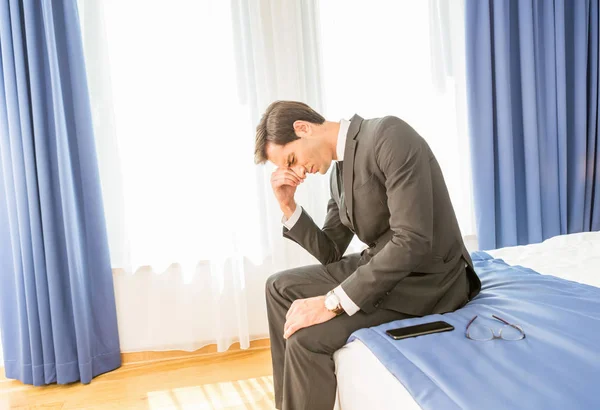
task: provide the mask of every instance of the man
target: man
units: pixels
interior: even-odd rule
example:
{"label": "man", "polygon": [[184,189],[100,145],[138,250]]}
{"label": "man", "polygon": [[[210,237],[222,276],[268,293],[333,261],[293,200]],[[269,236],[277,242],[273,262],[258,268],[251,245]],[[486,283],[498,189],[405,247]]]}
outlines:
{"label": "man", "polygon": [[[257,163],[272,162],[278,167],[271,177],[272,187],[283,214],[283,235],[296,242],[317,258],[322,264],[284,271],[270,277],[266,286],[266,293],[273,365],[276,408],[290,410],[331,410],[335,401],[336,381],[332,356],[355,330],[409,317],[448,312],[461,307],[479,292],[481,285],[464,244],[440,168],[426,141],[406,123],[394,116],[365,120],[356,114],[350,121],[329,122],[304,103],[278,100],[269,106],[257,127],[255,157]],[[335,160],[330,179],[331,195],[323,228],[319,228],[294,199],[296,189],[310,173],[326,173]],[[342,257],[354,234],[370,247],[360,254]]]}

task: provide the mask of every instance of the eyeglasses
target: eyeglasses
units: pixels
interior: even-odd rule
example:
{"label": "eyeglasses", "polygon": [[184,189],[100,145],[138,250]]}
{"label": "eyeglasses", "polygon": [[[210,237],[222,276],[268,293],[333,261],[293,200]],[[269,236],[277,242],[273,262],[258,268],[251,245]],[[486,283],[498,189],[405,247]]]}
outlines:
{"label": "eyeglasses", "polygon": [[501,339],[511,341],[517,341],[525,338],[525,334],[520,326],[512,324],[505,320],[495,315],[491,316],[505,324],[499,331],[497,336],[494,330],[486,326],[474,326],[470,329],[471,326],[478,316],[477,315],[471,319],[466,328],[466,338],[477,341],[487,341],[495,339]]}

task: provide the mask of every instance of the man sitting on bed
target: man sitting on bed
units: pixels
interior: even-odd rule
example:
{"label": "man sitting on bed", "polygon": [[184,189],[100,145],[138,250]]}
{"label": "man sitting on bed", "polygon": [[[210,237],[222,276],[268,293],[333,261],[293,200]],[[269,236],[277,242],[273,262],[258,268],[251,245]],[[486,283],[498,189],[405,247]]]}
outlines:
{"label": "man sitting on bed", "polygon": [[[304,103],[278,100],[268,107],[257,127],[255,153],[256,163],[273,162],[277,167],[271,178],[272,187],[283,214],[283,235],[299,244],[319,260],[321,264],[284,271],[270,277],[266,286],[266,294],[272,357],[276,408],[289,410],[330,410],[334,406],[336,386],[332,354],[345,344],[351,333],[359,329],[409,317],[448,312],[460,308],[478,293],[481,286],[464,243],[439,165],[425,140],[405,122],[393,116],[366,120],[355,114],[350,121],[330,122]],[[330,183],[331,195],[323,228],[319,228],[294,199],[296,189],[310,173],[325,174],[331,166]],[[370,247],[361,253],[343,256],[354,234]]]}

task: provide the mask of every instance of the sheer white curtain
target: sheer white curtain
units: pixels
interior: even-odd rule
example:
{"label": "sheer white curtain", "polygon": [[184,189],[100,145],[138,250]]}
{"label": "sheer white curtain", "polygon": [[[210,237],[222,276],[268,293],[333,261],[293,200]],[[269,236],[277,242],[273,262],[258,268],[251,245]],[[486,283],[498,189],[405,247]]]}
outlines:
{"label": "sheer white curtain", "polygon": [[[268,335],[263,287],[267,276],[284,269],[317,261],[281,235],[280,214],[269,185],[270,166],[258,167],[253,164],[254,127],[267,105],[275,99],[302,100],[324,113],[329,120],[349,119],[355,112],[367,118],[391,114],[406,119],[428,140],[441,163],[464,235],[474,233],[471,199],[464,91],[464,49],[463,19],[459,1],[395,1],[304,0],[300,2],[271,0],[189,0],[79,0],[110,244],[115,280],[122,351],[178,349],[192,350],[213,342],[223,351],[236,340],[245,348],[251,339]],[[313,177],[299,189],[297,200],[319,224],[323,222],[328,195],[328,178]],[[353,251],[362,244],[355,240]]]}
{"label": "sheer white curtain", "polygon": [[[222,1],[79,0],[93,110],[116,291],[122,349],[126,351],[176,349],[193,350],[212,342],[222,351],[237,340],[246,348],[250,339],[268,336],[263,286],[268,276],[282,269],[317,262],[295,244],[281,237],[280,213],[269,186],[270,166],[259,167],[253,164],[254,129],[263,110],[274,99],[296,99],[321,109],[315,6],[312,1],[294,2],[236,0]],[[306,183],[297,198],[318,222],[323,221],[328,194],[327,181],[323,177]]]}
{"label": "sheer white curtain", "polygon": [[427,140],[441,165],[462,232],[473,251],[476,247],[471,181],[467,123],[464,50],[464,3],[460,0],[435,0],[425,1],[403,0],[374,0],[367,2],[356,0],[329,0],[320,2],[320,13],[324,76],[325,115],[330,118],[349,117],[355,112],[366,118],[393,115],[400,117],[409,123]]}

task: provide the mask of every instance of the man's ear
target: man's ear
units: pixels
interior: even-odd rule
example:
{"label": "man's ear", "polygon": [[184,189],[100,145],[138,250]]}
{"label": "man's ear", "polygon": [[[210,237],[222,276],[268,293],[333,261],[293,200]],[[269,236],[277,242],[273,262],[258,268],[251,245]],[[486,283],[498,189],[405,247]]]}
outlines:
{"label": "man's ear", "polygon": [[310,125],[307,121],[299,120],[298,120],[293,123],[294,130],[297,136],[301,138],[303,138],[311,134],[311,129]]}

